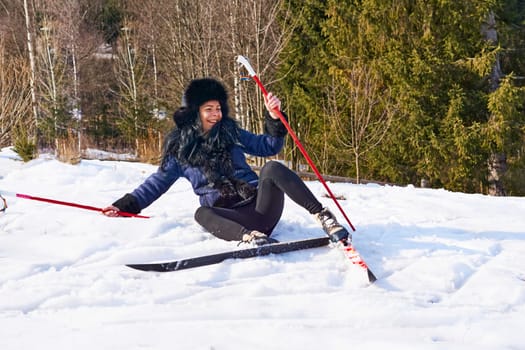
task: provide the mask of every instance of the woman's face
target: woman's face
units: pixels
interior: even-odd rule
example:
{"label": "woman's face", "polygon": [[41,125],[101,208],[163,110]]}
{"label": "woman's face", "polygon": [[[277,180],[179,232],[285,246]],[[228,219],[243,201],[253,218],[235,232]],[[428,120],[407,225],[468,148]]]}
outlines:
{"label": "woman's face", "polygon": [[221,108],[219,101],[215,100],[211,100],[206,102],[199,107],[199,116],[201,121],[202,127],[204,132],[208,132],[212,127],[222,119],[222,115]]}

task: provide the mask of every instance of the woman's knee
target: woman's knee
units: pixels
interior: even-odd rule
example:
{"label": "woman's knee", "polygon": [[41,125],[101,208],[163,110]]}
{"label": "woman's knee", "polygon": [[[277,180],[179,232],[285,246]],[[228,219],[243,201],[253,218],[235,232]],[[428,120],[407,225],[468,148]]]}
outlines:
{"label": "woman's knee", "polygon": [[283,172],[289,171],[289,169],[281,163],[276,161],[268,161],[262,168],[260,173],[260,177],[264,177],[267,176],[271,177],[275,174],[279,174]]}
{"label": "woman's knee", "polygon": [[194,218],[196,222],[202,225],[203,222],[206,222],[206,215],[207,217],[210,213],[211,209],[208,207],[201,206],[196,210],[194,214]]}

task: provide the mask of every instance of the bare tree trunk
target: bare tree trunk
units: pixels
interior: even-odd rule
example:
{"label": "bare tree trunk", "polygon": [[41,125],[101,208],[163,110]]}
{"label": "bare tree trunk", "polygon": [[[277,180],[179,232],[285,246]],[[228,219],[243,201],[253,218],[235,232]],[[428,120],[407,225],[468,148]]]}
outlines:
{"label": "bare tree trunk", "polygon": [[26,116],[31,112],[31,99],[29,82],[30,80],[30,71],[27,59],[20,57],[20,58],[9,56],[5,53],[3,39],[0,37],[0,146],[6,146],[11,145],[17,140],[13,140],[13,131],[18,127],[29,130],[34,121]]}
{"label": "bare tree trunk", "polygon": [[80,6],[77,0],[69,0],[64,7],[67,18],[64,30],[66,33],[67,43],[65,44],[69,47],[72,69],[73,99],[71,109],[72,117],[76,120],[77,144],[77,151],[79,159],[81,155],[82,139],[82,111],[81,109],[79,89],[80,85],[78,65],[78,54],[77,46],[81,44],[78,41],[80,37],[79,28],[79,23],[82,17],[79,8]]}
{"label": "bare tree trunk", "polygon": [[355,155],[355,173],[356,183],[359,184],[360,182],[360,157],[359,150],[356,150]]}
{"label": "bare tree trunk", "polygon": [[77,64],[76,47],[74,43],[71,48],[71,54],[73,73],[73,92],[74,96],[73,97],[74,101],[73,112],[73,116],[77,121],[77,146],[78,156],[81,157],[81,147],[82,143],[81,141],[82,137],[81,133],[82,127],[81,129],[82,112],[80,108],[79,84]]}
{"label": "bare tree trunk", "polygon": [[[238,63],[233,59],[233,69],[232,69],[234,77],[234,102],[235,118],[240,121],[241,126],[244,128],[246,127],[245,121],[245,117],[243,111],[241,90],[242,86],[240,81],[239,74],[235,74]],[[235,10],[238,5],[238,0],[233,0],[229,9],[229,14],[231,30],[231,38],[232,48],[234,55],[239,53],[237,29],[237,16]]]}
{"label": "bare tree trunk", "polygon": [[138,128],[138,106],[137,102],[138,97],[137,84],[136,71],[135,73],[136,68],[135,64],[137,52],[137,48],[132,48],[130,40],[130,30],[132,29],[126,26],[122,30],[124,35],[123,37],[124,41],[123,43],[125,52],[124,53],[126,70],[128,76],[126,77],[127,81],[127,91],[129,94],[128,96],[131,103],[131,111],[133,114],[133,118],[135,138],[135,144],[136,156],[140,153],[139,149]]}
{"label": "bare tree trunk", "polygon": [[[153,80],[153,105],[156,111],[156,113],[158,113],[159,103],[159,92],[158,88],[159,84],[158,77],[157,56],[156,46],[153,42],[151,49],[152,58]],[[153,36],[152,38],[151,37],[152,41],[154,40]]]}
{"label": "bare tree trunk", "polygon": [[[506,192],[502,180],[507,170],[507,158],[505,154],[501,153],[492,153],[488,161],[488,170],[489,174],[488,178],[489,186],[489,194],[496,196],[504,196]],[[482,27],[482,31],[485,35],[485,39],[496,46],[498,41],[498,36],[496,28],[496,21],[494,12],[490,12],[486,22]],[[490,76],[490,88],[492,92],[498,89],[503,74],[500,67],[499,55],[495,61]]]}
{"label": "bare tree trunk", "polygon": [[506,194],[505,189],[502,182],[502,177],[507,170],[507,166],[506,155],[501,153],[493,153],[490,157],[488,163],[489,174],[488,178],[489,184],[489,195],[496,196],[505,196]]}
{"label": "bare tree trunk", "polygon": [[[38,115],[36,93],[35,89],[36,71],[35,56],[34,58],[32,35],[32,30],[27,0],[23,0],[24,13],[26,26],[27,40],[27,44],[30,66],[30,83],[31,99],[33,115],[34,123],[36,128],[38,128]],[[36,144],[37,134],[35,129],[33,137]]]}
{"label": "bare tree trunk", "polygon": [[[81,93],[82,89],[81,82],[81,68],[84,61],[93,54],[100,43],[95,34],[81,29],[85,25],[84,20],[88,10],[87,4],[81,0],[55,0],[51,1],[44,1],[45,7],[41,12],[46,20],[45,26],[49,27],[47,31],[41,30],[43,39],[48,43],[45,48],[49,53],[50,44],[53,51],[53,60],[49,57],[45,60],[48,76],[56,75],[56,77],[47,80],[56,81],[55,92],[47,93],[48,96],[57,96],[51,99],[55,105],[55,110],[60,110],[60,117],[57,123],[55,137],[60,141],[65,142],[65,147],[59,147],[59,157],[65,156],[65,159],[79,159],[81,154],[82,140],[82,120],[84,112],[82,108]],[[77,140],[76,147],[70,146],[70,138],[76,133]]]}
{"label": "bare tree trunk", "polygon": [[58,129],[58,95],[56,73],[55,74],[56,64],[55,66],[56,58],[54,53],[58,52],[57,47],[51,44],[51,31],[53,30],[47,20],[45,19],[41,29],[43,41],[43,45],[42,49],[44,66],[46,69],[47,75],[46,84],[44,84],[47,88],[46,94],[47,98],[50,103],[50,112],[52,113],[54,132],[55,155],[58,155],[59,150]]}

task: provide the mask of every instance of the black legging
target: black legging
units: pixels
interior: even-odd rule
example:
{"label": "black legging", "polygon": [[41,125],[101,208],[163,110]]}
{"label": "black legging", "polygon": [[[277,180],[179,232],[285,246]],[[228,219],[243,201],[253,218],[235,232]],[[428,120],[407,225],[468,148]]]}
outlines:
{"label": "black legging", "polygon": [[276,161],[270,161],[265,164],[261,170],[259,178],[259,183],[256,200],[243,206],[231,209],[214,207],[199,207],[195,213],[195,220],[208,231],[217,237],[226,240],[241,240],[243,235],[253,230],[259,231],[270,235],[280,219],[284,205],[284,194],[312,214],[322,211],[322,205],[299,177],[287,167]]}

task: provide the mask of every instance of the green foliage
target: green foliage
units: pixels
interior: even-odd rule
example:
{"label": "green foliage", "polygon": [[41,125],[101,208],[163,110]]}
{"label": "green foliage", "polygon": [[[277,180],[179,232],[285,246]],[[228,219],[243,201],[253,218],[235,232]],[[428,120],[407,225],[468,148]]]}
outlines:
{"label": "green foliage", "polygon": [[38,127],[40,136],[40,142],[46,144],[51,144],[57,138],[63,137],[67,135],[68,131],[73,125],[76,121],[72,118],[71,114],[67,111],[65,106],[62,103],[54,109],[49,110],[41,113],[42,115],[39,121]]}
{"label": "green foliage", "polygon": [[[46,44],[56,44],[50,52],[55,60],[46,66],[37,62],[37,102],[39,137],[47,144],[72,128],[85,131],[84,140],[115,148],[138,149],[139,144],[156,138],[172,125],[154,118],[153,112],[162,105],[168,111],[178,107],[181,91],[190,78],[207,74],[223,78],[227,86],[232,86],[232,53],[251,55],[265,81],[271,81],[271,89],[281,96],[291,125],[321,172],[405,184],[429,180],[432,186],[471,192],[482,191],[487,181],[487,160],[495,153],[505,155],[509,171],[504,179],[509,193],[525,193],[525,181],[519,173],[524,171],[525,111],[523,106],[525,78],[525,0],[519,0],[396,0],[289,0],[262,2],[267,10],[280,3],[280,32],[273,23],[260,31],[251,31],[253,19],[242,2],[217,4],[216,11],[199,13],[206,7],[199,2],[135,2],[127,0],[80,1],[84,16],[78,28],[82,34],[78,51],[79,95],[71,98],[70,84],[64,83],[72,67],[67,48],[60,42],[51,40]],[[256,84],[248,83],[241,88],[241,101],[248,102],[243,113],[250,113],[262,106]],[[374,76],[378,92],[367,95],[368,88],[357,88],[350,75],[360,68]],[[374,147],[357,147],[355,135],[359,110],[365,110],[368,102],[371,119],[363,124],[361,139]],[[297,168],[306,161],[288,137],[285,156]],[[36,5],[36,23],[43,24],[45,19],[60,22],[60,16]],[[371,142],[372,130],[378,130],[385,112],[389,112],[388,133]],[[110,55],[93,52],[102,39],[89,37],[102,33],[113,49]],[[80,105],[84,118],[81,125],[70,117],[71,104]],[[37,43],[43,44],[44,32],[39,32]],[[234,45],[228,45],[231,35],[238,38]],[[51,94],[49,87],[56,82],[58,89]],[[225,12],[232,17],[221,23]],[[271,17],[274,11],[259,11]],[[249,122],[256,125],[261,121],[254,118]],[[287,45],[280,51],[282,38]],[[22,37],[20,49],[27,45]]]}
{"label": "green foliage", "polygon": [[503,79],[498,89],[489,95],[488,106],[491,116],[486,126],[486,141],[491,151],[495,152],[510,153],[519,148],[523,140],[523,133],[525,125],[525,113],[523,101],[525,100],[525,89],[513,86],[512,81],[512,75]]}
{"label": "green foliage", "polygon": [[160,130],[159,125],[159,120],[154,118],[152,111],[153,107],[144,101],[134,106],[126,106],[125,104],[121,104],[121,116],[117,121],[117,126],[122,135],[128,142],[132,142],[138,138],[145,138],[150,130]]}
{"label": "green foliage", "polygon": [[105,41],[110,44],[114,44],[118,38],[122,21],[124,16],[122,7],[118,0],[106,0],[102,8],[97,17],[99,25],[99,29],[102,31]]}
{"label": "green foliage", "polygon": [[[324,88],[327,78],[326,72],[328,68],[325,63],[324,50],[325,37],[322,32],[321,27],[325,14],[326,1],[314,0],[301,1],[297,0],[285,1],[284,6],[294,12],[283,25],[289,27],[294,26],[294,34],[282,54],[282,59],[278,74],[282,77],[279,83],[279,92],[290,102],[287,111],[291,127],[296,130],[302,142],[322,172],[331,172],[328,165],[331,160],[326,153],[330,139],[326,122],[320,102],[326,100]],[[296,153],[292,143],[289,149],[289,156],[296,167],[301,163],[306,163],[301,155]]]}
{"label": "green foliage", "polygon": [[[503,180],[507,194],[511,196],[525,196],[525,157],[521,156],[514,156],[508,159],[508,170],[503,178]],[[525,147],[522,146],[518,149],[520,154],[523,155],[525,151]]]}
{"label": "green foliage", "polygon": [[465,102],[469,101],[468,97],[463,91],[458,87],[450,92],[450,99],[448,112],[442,121],[439,129],[441,137],[436,142],[437,156],[441,159],[437,159],[434,163],[441,166],[435,169],[436,177],[446,184],[449,189],[466,192],[474,192],[478,190],[480,182],[484,175],[478,171],[484,168],[484,164],[488,158],[488,153],[482,148],[483,142],[483,137],[480,123],[476,122],[469,124],[465,123],[465,112],[467,108]]}
{"label": "green foliage", "polygon": [[498,153],[505,154],[507,159],[508,171],[503,177],[503,182],[507,193],[511,195],[525,195],[525,179],[523,175],[525,172],[524,144],[525,138],[525,113],[523,101],[525,101],[525,88],[521,87],[516,87],[512,82],[514,77],[510,75],[501,82],[497,90],[490,94],[488,106],[491,116],[488,122],[484,125],[483,132],[485,137],[483,141],[484,146],[492,153]]}
{"label": "green foliage", "polygon": [[21,157],[24,162],[27,162],[35,158],[37,153],[36,146],[35,142],[29,136],[27,128],[23,126],[19,125],[14,128],[12,139],[13,138],[14,147],[14,151]]}
{"label": "green foliage", "polygon": [[[345,87],[345,72],[350,72],[358,64],[364,64],[379,74],[384,85],[392,94],[397,112],[389,133],[377,147],[365,156],[362,177],[401,183],[418,183],[421,178],[429,179],[432,185],[470,192],[479,191],[485,182],[487,172],[486,163],[491,151],[497,150],[517,154],[518,144],[523,141],[523,97],[519,94],[510,69],[525,70],[521,60],[505,45],[523,44],[523,20],[525,16],[525,7],[523,1],[483,0],[457,1],[417,1],[403,0],[392,2],[377,0],[329,0],[323,3],[311,1],[297,14],[301,19],[298,34],[291,42],[284,57],[288,69],[294,69],[293,73],[283,72],[283,79],[288,86],[294,86],[292,98],[299,107],[301,120],[317,120],[316,125],[308,130],[309,143],[324,138],[322,123],[327,112],[317,107],[323,105],[328,98],[327,87],[334,85],[339,89]],[[325,156],[333,160],[330,167],[346,174],[353,172],[349,153],[333,147]],[[496,11],[497,30],[502,36],[498,46],[485,38],[484,30],[491,11]],[[497,91],[492,94],[489,78],[499,58],[508,77]]]}

